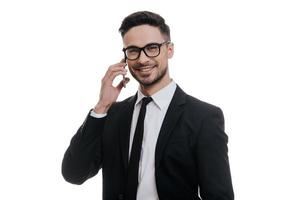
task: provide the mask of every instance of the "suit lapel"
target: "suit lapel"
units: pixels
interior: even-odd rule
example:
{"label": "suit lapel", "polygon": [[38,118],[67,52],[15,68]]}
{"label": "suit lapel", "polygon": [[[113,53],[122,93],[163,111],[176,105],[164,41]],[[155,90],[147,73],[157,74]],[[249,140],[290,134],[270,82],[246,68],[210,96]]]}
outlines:
{"label": "suit lapel", "polygon": [[183,112],[184,108],[183,104],[185,104],[185,97],[186,95],[178,85],[171,101],[167,111],[161,128],[159,134],[157,141],[155,153],[155,169],[159,166],[165,147],[171,135],[174,128]]}
{"label": "suit lapel", "polygon": [[137,95],[136,95],[132,97],[125,103],[125,104],[123,108],[120,110],[120,114],[119,127],[119,141],[121,153],[124,169],[127,170],[128,162],[129,147],[130,131],[132,118],[134,107],[134,105],[136,101]]}

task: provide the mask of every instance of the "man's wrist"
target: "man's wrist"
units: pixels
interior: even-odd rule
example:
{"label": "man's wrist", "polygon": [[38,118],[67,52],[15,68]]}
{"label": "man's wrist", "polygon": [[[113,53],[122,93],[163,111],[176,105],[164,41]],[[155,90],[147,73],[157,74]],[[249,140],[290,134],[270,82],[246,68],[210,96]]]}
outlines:
{"label": "man's wrist", "polygon": [[95,118],[102,118],[106,116],[108,114],[106,113],[97,113],[93,110],[91,110],[90,115],[91,116]]}
{"label": "man's wrist", "polygon": [[110,106],[108,104],[107,106],[103,105],[100,103],[99,103],[94,107],[93,112],[95,112],[97,114],[106,114],[108,111]]}

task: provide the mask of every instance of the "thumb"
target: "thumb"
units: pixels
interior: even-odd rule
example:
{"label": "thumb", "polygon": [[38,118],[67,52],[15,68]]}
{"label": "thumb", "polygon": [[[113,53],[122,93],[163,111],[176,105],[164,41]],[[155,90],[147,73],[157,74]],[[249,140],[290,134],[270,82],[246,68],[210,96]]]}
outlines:
{"label": "thumb", "polygon": [[126,76],[125,81],[121,80],[119,84],[118,84],[116,88],[117,88],[120,92],[122,88],[126,86],[125,85],[131,80],[127,77]]}

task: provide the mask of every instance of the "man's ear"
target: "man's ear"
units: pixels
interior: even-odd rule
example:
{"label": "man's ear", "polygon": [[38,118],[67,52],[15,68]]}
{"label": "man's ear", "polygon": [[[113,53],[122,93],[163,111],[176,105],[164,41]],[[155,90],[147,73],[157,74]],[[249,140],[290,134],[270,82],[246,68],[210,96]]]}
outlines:
{"label": "man's ear", "polygon": [[172,58],[174,53],[174,45],[171,41],[167,46],[168,58]]}

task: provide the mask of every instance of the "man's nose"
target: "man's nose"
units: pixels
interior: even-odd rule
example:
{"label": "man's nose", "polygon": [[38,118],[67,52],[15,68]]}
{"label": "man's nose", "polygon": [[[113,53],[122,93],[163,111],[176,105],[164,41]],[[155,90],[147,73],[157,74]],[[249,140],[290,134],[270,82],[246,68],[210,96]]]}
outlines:
{"label": "man's nose", "polygon": [[140,52],[140,55],[138,59],[138,60],[140,63],[144,63],[148,61],[149,61],[149,57],[147,56],[143,50]]}

